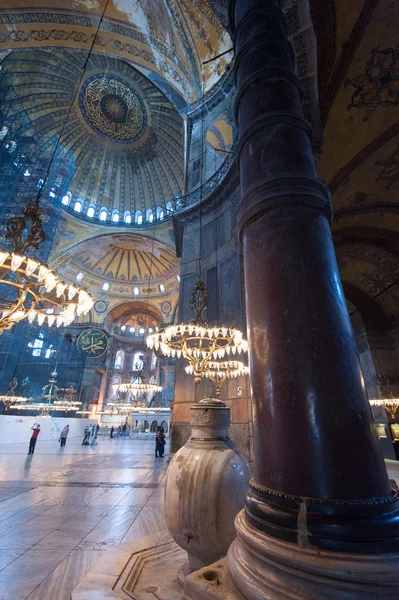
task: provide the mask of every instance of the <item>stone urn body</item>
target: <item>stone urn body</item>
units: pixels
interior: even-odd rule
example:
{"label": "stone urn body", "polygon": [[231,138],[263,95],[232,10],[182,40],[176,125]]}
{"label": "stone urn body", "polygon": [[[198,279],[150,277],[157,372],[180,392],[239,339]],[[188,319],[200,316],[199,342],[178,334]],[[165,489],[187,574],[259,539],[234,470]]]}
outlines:
{"label": "stone urn body", "polygon": [[191,436],[188,442],[173,456],[166,475],[165,503],[165,516],[168,529],[177,544],[187,551],[189,560],[189,568],[186,573],[206,566],[218,560],[225,555],[230,544],[235,538],[234,520],[238,512],[244,507],[246,494],[249,487],[250,470],[246,458],[236,450],[228,437],[228,429],[230,421],[230,410],[223,402],[211,398],[202,400],[191,408]]}

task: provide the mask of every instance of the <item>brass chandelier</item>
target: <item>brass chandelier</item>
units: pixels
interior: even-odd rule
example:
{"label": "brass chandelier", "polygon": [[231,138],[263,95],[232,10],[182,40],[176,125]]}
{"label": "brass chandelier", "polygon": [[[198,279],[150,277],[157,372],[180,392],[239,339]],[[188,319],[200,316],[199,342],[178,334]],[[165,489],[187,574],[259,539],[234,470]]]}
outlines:
{"label": "brass chandelier", "polygon": [[115,407],[113,408],[117,409],[122,406],[125,407],[137,408],[140,402],[146,393],[150,392],[154,393],[162,391],[162,386],[152,383],[145,383],[143,374],[140,371],[135,380],[129,383],[114,384],[112,387],[113,391],[118,394],[129,393],[134,395],[134,403],[127,403],[124,401],[119,402],[117,401],[112,402],[112,401],[107,402],[107,406]]}
{"label": "brass chandelier", "polygon": [[13,217],[6,222],[6,238],[11,239],[14,251],[10,252],[0,248],[0,284],[3,291],[0,297],[0,334],[9,329],[17,322],[27,318],[31,324],[36,318],[39,325],[43,325],[46,319],[49,326],[56,324],[57,327],[71,324],[76,317],[87,313],[94,306],[94,300],[86,291],[73,285],[68,285],[62,281],[45,265],[34,259],[27,256],[30,249],[38,249],[45,239],[41,218],[43,212],[39,205],[39,196],[35,202],[26,206],[21,216]]}
{"label": "brass chandelier", "polygon": [[57,397],[59,389],[57,385],[57,372],[53,371],[50,376],[48,383],[43,387],[41,395],[36,398],[30,398],[22,404],[18,403],[10,406],[11,409],[16,409],[24,411],[38,411],[41,416],[50,416],[50,411],[58,411],[65,412],[77,410],[81,409],[81,403],[77,401]]}
{"label": "brass chandelier", "polygon": [[233,328],[221,326],[210,327],[207,322],[202,319],[202,312],[208,307],[210,299],[204,282],[199,281],[194,285],[194,290],[189,300],[191,310],[195,311],[195,319],[187,324],[171,325],[164,329],[147,337],[147,346],[157,352],[167,356],[187,359],[193,375],[197,384],[201,381],[202,374],[208,367],[208,363],[212,361],[221,360],[226,356],[235,356],[248,351],[248,343],[243,338],[242,332]]}
{"label": "brass chandelier", "polygon": [[394,419],[398,408],[399,406],[399,398],[389,398],[387,399],[373,399],[369,400],[370,405],[373,406],[380,406],[384,407],[390,415],[392,419]]}
{"label": "brass chandelier", "polygon": [[[247,375],[249,372],[249,367],[240,361],[230,360],[228,361],[209,361],[201,373],[201,377],[210,379],[216,388],[216,397],[220,396],[221,388],[227,379]],[[194,375],[194,371],[192,365],[185,366],[185,372],[190,375]]]}

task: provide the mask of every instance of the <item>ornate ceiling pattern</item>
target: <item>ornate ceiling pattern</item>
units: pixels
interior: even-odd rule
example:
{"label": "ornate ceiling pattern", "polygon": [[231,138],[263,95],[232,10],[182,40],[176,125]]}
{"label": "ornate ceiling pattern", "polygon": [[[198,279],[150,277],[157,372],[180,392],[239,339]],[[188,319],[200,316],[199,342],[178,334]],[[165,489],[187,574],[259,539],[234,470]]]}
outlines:
{"label": "ornate ceiling pattern", "polygon": [[324,127],[323,149],[318,164],[319,176],[327,181],[331,190],[334,213],[333,232],[344,287],[351,293],[371,305],[375,302],[385,313],[387,322],[392,328],[399,325],[399,120],[399,51],[397,29],[399,18],[399,4],[388,0],[356,2],[349,7],[345,0],[309,0],[317,39],[318,61],[318,78],[321,122]]}
{"label": "ornate ceiling pattern", "polygon": [[[95,49],[123,59],[138,68],[167,94],[176,107],[183,110],[187,104],[194,101],[201,95],[203,74],[202,61],[220,54],[232,45],[229,37],[206,0],[110,0],[98,35],[95,41]],[[44,6],[37,0],[3,0],[0,10],[0,48],[25,48],[29,47],[48,48],[56,46],[73,47],[87,52],[91,46],[106,0],[48,0]],[[220,79],[232,57],[227,55],[207,65],[204,72],[207,90]]]}
{"label": "ornate ceiling pattern", "polygon": [[[101,207],[106,209],[109,220],[117,210],[121,220],[126,210],[133,215],[137,209],[144,214],[146,209],[164,205],[182,191],[183,183],[183,120],[166,97],[144,76],[124,61],[94,53],[90,59],[63,132],[57,158],[58,172],[53,174],[64,193],[69,192],[69,205],[73,208],[78,200],[82,203],[80,210],[85,215],[90,205],[95,210],[93,217],[98,217]],[[1,88],[5,97],[3,104],[4,123],[17,141],[28,137],[35,140],[35,153],[42,159],[52,153],[73,99],[86,58],[84,51],[61,48],[14,50],[3,60]]]}
{"label": "ornate ceiling pattern", "polygon": [[152,298],[158,298],[160,302],[164,302],[168,299],[168,295],[178,293],[179,285],[178,277],[180,270],[180,262],[173,251],[162,243],[154,239],[138,235],[117,233],[88,239],[77,244],[54,259],[52,265],[64,280],[71,282],[79,280],[91,291],[96,299],[103,300],[113,299],[118,300]]}

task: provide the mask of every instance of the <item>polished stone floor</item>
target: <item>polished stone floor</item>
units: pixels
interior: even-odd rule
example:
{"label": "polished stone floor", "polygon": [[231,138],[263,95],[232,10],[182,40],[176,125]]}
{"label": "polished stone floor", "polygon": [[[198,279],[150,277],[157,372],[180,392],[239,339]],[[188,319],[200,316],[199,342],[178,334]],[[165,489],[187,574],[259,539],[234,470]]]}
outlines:
{"label": "polished stone floor", "polygon": [[[155,459],[153,442],[137,440],[101,438],[97,447],[82,447],[79,440],[69,440],[62,451],[56,442],[38,442],[35,454],[27,457],[27,444],[0,445],[0,600],[69,600],[72,591],[83,577],[110,546],[131,541],[142,536],[160,533],[166,529],[163,513],[164,480],[167,464],[167,456],[163,459]],[[389,475],[399,481],[399,462],[387,461]]]}
{"label": "polished stone floor", "polygon": [[69,600],[72,591],[81,579],[110,546],[162,531],[166,528],[163,513],[164,478],[167,466],[167,457],[155,459],[153,442],[127,439],[101,439],[95,448],[80,446],[80,440],[68,440],[66,447],[61,450],[56,442],[43,442],[39,439],[34,456],[27,456],[27,444],[0,445],[0,600]]}

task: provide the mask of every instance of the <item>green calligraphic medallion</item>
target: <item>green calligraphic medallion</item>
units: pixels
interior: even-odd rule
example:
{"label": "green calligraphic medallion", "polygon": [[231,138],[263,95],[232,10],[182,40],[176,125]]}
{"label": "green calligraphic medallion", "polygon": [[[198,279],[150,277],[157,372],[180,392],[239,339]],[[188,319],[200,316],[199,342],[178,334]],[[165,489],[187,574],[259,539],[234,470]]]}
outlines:
{"label": "green calligraphic medallion", "polygon": [[108,346],[108,338],[106,334],[102,331],[98,329],[91,328],[82,332],[79,336],[77,342],[77,346],[78,350],[84,352],[87,356],[87,358],[98,358],[103,355],[106,351]]}

